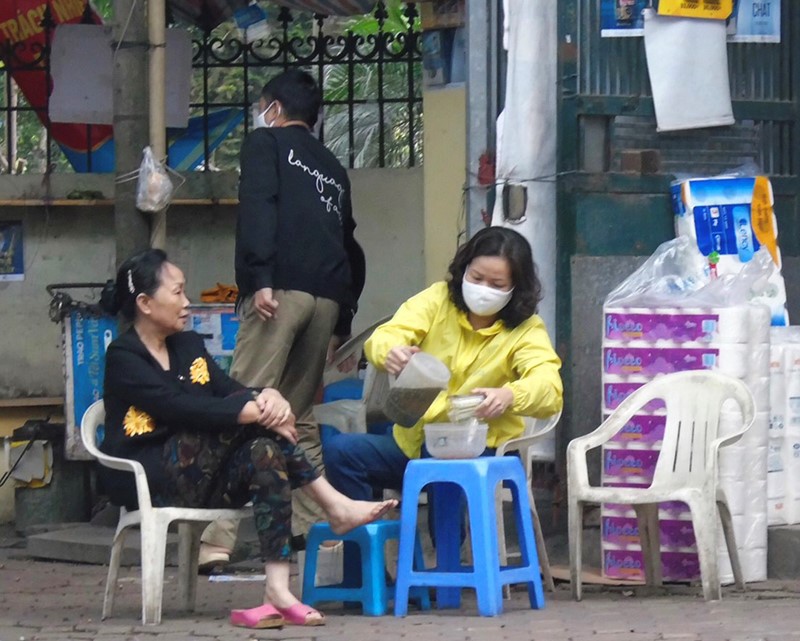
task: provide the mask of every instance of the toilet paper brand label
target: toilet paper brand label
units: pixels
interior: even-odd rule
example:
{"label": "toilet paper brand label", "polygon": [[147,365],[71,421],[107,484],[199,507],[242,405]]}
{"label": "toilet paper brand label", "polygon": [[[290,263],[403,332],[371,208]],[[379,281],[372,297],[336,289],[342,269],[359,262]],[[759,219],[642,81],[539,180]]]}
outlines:
{"label": "toilet paper brand label", "polygon": [[613,545],[622,547],[640,544],[638,520],[635,518],[611,517],[603,517],[602,522],[602,540]]}
{"label": "toilet paper brand label", "polygon": [[642,580],[645,578],[643,557],[641,551],[613,550],[605,550],[603,557],[603,575],[609,578],[635,580]]}
{"label": "toilet paper brand label", "polygon": [[716,314],[627,313],[609,312],[605,314],[604,335],[606,339],[618,341],[643,341],[654,342],[659,340],[681,342],[710,342],[717,327],[719,318]]}
{"label": "toilet paper brand label", "polygon": [[751,222],[751,212],[749,203],[739,203],[735,204],[724,204],[707,206],[703,205],[694,207],[693,211],[698,247],[703,255],[707,256],[714,251],[721,255],[735,255],[743,263],[750,261],[755,253],[761,246],[754,234]]}
{"label": "toilet paper brand label", "polygon": [[663,440],[664,431],[666,424],[666,416],[646,415],[636,415],[630,419],[612,439],[612,441],[620,443],[635,443],[652,445]]}
{"label": "toilet paper brand label", "polygon": [[[604,405],[607,410],[614,410],[629,396],[645,383],[640,382],[634,383],[622,382],[604,383],[603,397],[604,399]],[[662,399],[654,399],[645,405],[642,409],[649,412],[655,411],[666,407]]]}
{"label": "toilet paper brand label", "polygon": [[[604,550],[603,557],[603,575],[609,578],[636,580],[645,580],[643,553],[640,550]],[[675,552],[661,551],[661,557],[663,580],[668,581],[690,581],[699,579],[699,561],[696,553],[686,552]]]}
{"label": "toilet paper brand label", "polygon": [[716,367],[719,359],[719,350],[714,348],[646,348],[606,347],[603,351],[603,369],[604,373],[616,375],[633,375],[654,376],[661,374],[690,370],[710,369]]}
{"label": "toilet paper brand label", "polygon": [[659,451],[606,449],[603,453],[603,473],[610,477],[624,477],[635,476],[648,480],[652,479],[659,456]]}

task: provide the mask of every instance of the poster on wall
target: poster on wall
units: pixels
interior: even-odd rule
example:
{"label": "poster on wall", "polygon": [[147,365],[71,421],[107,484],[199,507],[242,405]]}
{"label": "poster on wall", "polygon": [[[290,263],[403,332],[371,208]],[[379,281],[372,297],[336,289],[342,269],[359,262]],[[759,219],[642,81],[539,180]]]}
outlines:
{"label": "poster on wall", "polygon": [[92,403],[102,398],[105,364],[105,354],[108,347],[118,334],[117,318],[107,315],[90,314],[78,309],[73,309],[64,319],[62,328],[63,336],[66,396],[65,400],[66,434],[65,455],[68,460],[91,460],[92,458],[84,448],[80,435],[80,424],[84,413]]}
{"label": "poster on wall", "polygon": [[631,37],[642,36],[644,25],[642,11],[648,4],[647,0],[601,0],[601,37]]}
{"label": "poster on wall", "polygon": [[780,43],[781,39],[781,0],[734,0],[734,7],[732,15],[728,23],[728,42],[747,42]]}
{"label": "poster on wall", "polygon": [[0,221],[0,281],[24,281],[23,238],[22,221]]}

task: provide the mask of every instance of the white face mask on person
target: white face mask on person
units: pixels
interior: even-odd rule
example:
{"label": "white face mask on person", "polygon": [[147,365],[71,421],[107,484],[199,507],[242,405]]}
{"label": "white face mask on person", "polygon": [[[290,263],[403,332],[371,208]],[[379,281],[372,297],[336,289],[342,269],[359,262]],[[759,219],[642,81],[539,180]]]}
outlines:
{"label": "white face mask on person", "polygon": [[281,112],[281,108],[278,104],[278,113],[274,118],[269,121],[266,120],[266,115],[270,110],[276,103],[276,101],[272,101],[265,110],[257,114],[254,119],[254,128],[269,128],[273,126],[277,118]]}
{"label": "white face mask on person", "polygon": [[495,288],[470,282],[465,276],[462,281],[462,293],[466,306],[470,311],[479,316],[491,316],[501,311],[511,300],[513,293],[513,288],[507,291],[500,290]]}

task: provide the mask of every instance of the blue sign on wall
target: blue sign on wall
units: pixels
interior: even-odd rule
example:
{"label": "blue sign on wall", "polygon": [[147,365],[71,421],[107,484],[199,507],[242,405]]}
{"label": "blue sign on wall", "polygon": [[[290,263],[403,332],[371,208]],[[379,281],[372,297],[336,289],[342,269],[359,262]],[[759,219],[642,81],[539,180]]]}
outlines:
{"label": "blue sign on wall", "polygon": [[72,459],[88,458],[83,449],[79,432],[81,420],[87,408],[94,402],[102,398],[103,392],[105,353],[108,346],[118,334],[117,319],[111,316],[97,316],[86,313],[74,308],[64,320],[66,391],[67,456]]}

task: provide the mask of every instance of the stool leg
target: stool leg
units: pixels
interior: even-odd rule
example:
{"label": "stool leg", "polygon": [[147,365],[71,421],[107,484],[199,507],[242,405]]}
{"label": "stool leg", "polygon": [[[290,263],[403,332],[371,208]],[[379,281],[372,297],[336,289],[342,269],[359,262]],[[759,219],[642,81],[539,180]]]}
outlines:
{"label": "stool leg", "polygon": [[306,542],[304,569],[302,580],[302,593],[301,601],[306,604],[312,606],[317,602],[316,583],[316,574],[318,559],[319,548],[321,541],[316,536],[316,532],[312,529]]}
{"label": "stool leg", "polygon": [[476,484],[467,493],[467,497],[472,544],[473,560],[478,609],[481,616],[497,616],[503,611],[498,552],[497,527],[494,496],[495,488],[493,484]]}
{"label": "stool leg", "polygon": [[362,604],[363,615],[374,616],[381,616],[385,614],[388,606],[388,599],[385,572],[385,559],[384,546],[385,540],[379,536],[373,536],[362,548],[362,581],[364,598]]}
{"label": "stool leg", "polygon": [[539,559],[531,520],[528,516],[531,512],[531,506],[528,501],[528,492],[520,492],[520,487],[527,483],[526,477],[522,474],[521,478],[512,480],[510,484],[514,501],[514,510],[521,554],[522,564],[532,567],[532,576],[527,585],[531,607],[535,609],[540,609],[544,607],[544,596],[542,582],[539,572]]}
{"label": "stool leg", "polygon": [[555,592],[555,586],[549,562],[549,557],[547,551],[540,520],[529,481],[528,481],[528,492],[530,504],[537,550],[544,586],[550,592]]}
{"label": "stool leg", "polygon": [[[431,609],[430,593],[428,586],[417,586],[411,590],[414,598],[418,600],[420,609],[426,611]],[[425,564],[422,546],[418,535],[416,535],[414,545],[414,569],[418,571],[425,571]]]}
{"label": "stool leg", "polygon": [[419,494],[419,489],[409,485],[404,489],[401,507],[401,522],[398,552],[398,559],[395,585],[394,608],[395,616],[400,617],[407,615],[411,575],[414,570],[414,548],[416,540],[417,512],[417,502]]}
{"label": "stool leg", "polygon": [[[453,506],[459,506],[461,491],[459,486],[449,483],[436,483],[430,495],[434,504],[434,518],[433,531],[435,535],[435,546],[438,572],[458,572],[461,567],[460,557],[461,515],[459,510],[455,518],[452,514]],[[437,608],[459,608],[461,604],[461,589],[457,587],[436,587]],[[496,551],[493,563],[497,562]]]}

